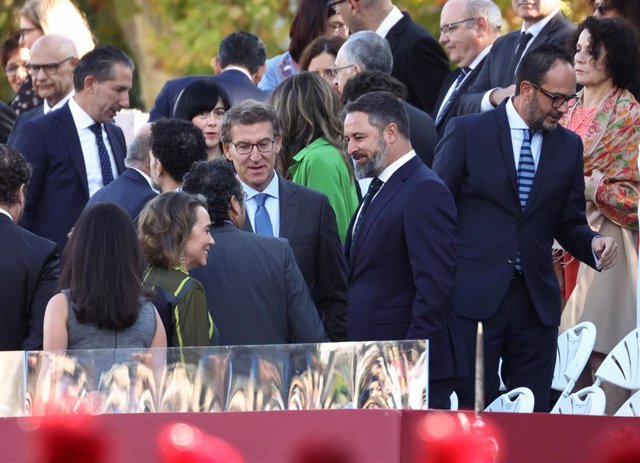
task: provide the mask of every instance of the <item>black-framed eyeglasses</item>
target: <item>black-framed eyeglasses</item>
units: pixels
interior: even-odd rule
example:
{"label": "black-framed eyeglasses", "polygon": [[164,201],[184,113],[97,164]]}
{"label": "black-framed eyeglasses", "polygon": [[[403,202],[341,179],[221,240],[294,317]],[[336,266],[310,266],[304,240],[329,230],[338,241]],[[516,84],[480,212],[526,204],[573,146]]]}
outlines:
{"label": "black-framed eyeglasses", "polygon": [[70,56],[61,61],[56,63],[34,64],[31,63],[27,64],[27,69],[30,74],[34,77],[42,70],[47,76],[55,75],[57,72],[59,67],[66,62],[74,58],[73,56]]}
{"label": "black-framed eyeglasses", "polygon": [[546,90],[539,85],[532,82],[529,82],[533,87],[539,90],[551,100],[551,104],[554,109],[558,109],[559,108],[566,103],[570,109],[578,103],[579,97],[575,94],[567,96],[565,95],[557,95],[550,92]]}
{"label": "black-framed eyeglasses", "polygon": [[230,144],[234,146],[239,155],[248,155],[252,153],[255,146],[260,153],[267,153],[271,152],[274,146],[275,140],[266,138],[256,143],[242,142],[230,142]]}
{"label": "black-framed eyeglasses", "polygon": [[610,8],[603,2],[601,3],[595,3],[594,6],[594,13],[598,13],[600,16],[604,16],[608,10]]}
{"label": "black-framed eyeglasses", "polygon": [[474,21],[478,18],[476,17],[471,17],[462,20],[447,24],[444,25],[440,27],[440,33],[443,34],[447,34],[456,29],[462,24],[466,22]]}
{"label": "black-framed eyeglasses", "polygon": [[331,75],[332,73],[334,77],[341,71],[355,66],[355,64],[350,64],[345,66],[335,67],[330,68],[326,71],[330,71]]}
{"label": "black-framed eyeglasses", "polygon": [[336,5],[346,2],[348,0],[329,0],[327,3],[327,7],[330,8],[335,8]]}

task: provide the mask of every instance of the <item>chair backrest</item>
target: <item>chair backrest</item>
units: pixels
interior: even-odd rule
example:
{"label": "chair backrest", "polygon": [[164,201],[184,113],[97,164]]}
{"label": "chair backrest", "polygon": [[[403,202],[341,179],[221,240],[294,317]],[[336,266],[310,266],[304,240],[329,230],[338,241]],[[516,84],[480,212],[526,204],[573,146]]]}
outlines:
{"label": "chair backrest", "polygon": [[524,413],[529,413],[533,412],[535,401],[533,393],[529,388],[523,387],[519,387],[503,394],[494,400],[485,410],[489,412],[501,412]]}
{"label": "chair backrest", "polygon": [[600,387],[595,386],[591,386],[582,389],[562,399],[556,405],[551,412],[553,414],[562,414],[585,415],[599,416],[604,414],[606,405],[606,398],[604,392]]}
{"label": "chair backrest", "polygon": [[604,381],[611,383],[623,388],[631,390],[640,390],[640,328],[636,328],[626,336],[615,346],[602,363],[596,372],[596,381],[595,385],[599,386]]}
{"label": "chair backrest", "polygon": [[623,416],[627,417],[636,416],[640,416],[640,390],[631,396],[616,412],[613,416]]}
{"label": "chair backrest", "polygon": [[565,396],[569,394],[579,376],[582,372],[591,354],[596,340],[596,326],[592,323],[587,321],[578,324],[571,328],[566,330],[559,335],[556,354],[556,361],[552,385],[553,390],[563,391],[569,386],[570,388]]}

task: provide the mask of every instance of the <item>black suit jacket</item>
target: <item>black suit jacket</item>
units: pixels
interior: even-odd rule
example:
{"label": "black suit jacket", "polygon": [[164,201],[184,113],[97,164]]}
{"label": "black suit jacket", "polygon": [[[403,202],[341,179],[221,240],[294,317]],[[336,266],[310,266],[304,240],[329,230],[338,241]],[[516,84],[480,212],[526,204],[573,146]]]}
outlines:
{"label": "black suit jacket", "polygon": [[130,216],[135,221],[146,204],[146,203],[159,194],[152,189],[146,179],[138,172],[132,168],[128,168],[112,182],[99,190],[90,198],[86,206],[89,207],[100,202],[112,202],[122,207]]}
{"label": "black suit jacket", "polygon": [[434,170],[449,187],[456,201],[460,239],[457,251],[457,274],[454,307],[457,315],[476,320],[486,320],[497,310],[511,283],[517,251],[520,252],[525,281],[541,322],[547,326],[558,326],[560,319],[560,295],[557,279],[552,266],[551,250],[554,238],[575,257],[591,266],[595,265],[590,243],[596,235],[586,223],[585,208],[582,142],[576,134],[559,126],[554,130],[544,132],[541,153],[532,189],[525,210],[520,207],[516,178],[516,169],[507,114],[504,102],[495,110],[481,114],[461,117],[452,119],[437,149]]}
{"label": "black suit jacket", "polygon": [[410,104],[403,101],[404,106],[407,111],[409,123],[410,137],[411,144],[417,154],[427,166],[431,166],[435,153],[435,147],[439,139],[434,122],[430,115]]}
{"label": "black suit jacket", "polygon": [[9,137],[17,117],[13,109],[4,102],[0,101],[0,143],[6,143]]}
{"label": "black suit jacket", "polygon": [[[505,35],[497,39],[485,60],[482,70],[468,90],[460,99],[457,112],[458,115],[479,112],[482,99],[485,92],[498,87],[508,87],[515,82],[515,72],[517,63],[513,60],[522,31],[518,30]],[[533,50],[543,43],[552,43],[562,46],[566,46],[567,39],[576,29],[576,25],[564,17],[559,11],[546,25],[534,39],[527,49],[525,54]]]}
{"label": "black suit jacket", "polygon": [[267,101],[269,95],[254,85],[248,77],[240,71],[233,69],[229,69],[219,74],[213,75],[203,75],[187,76],[174,79],[167,81],[156,98],[154,106],[151,110],[148,122],[152,122],[163,117],[172,117],[174,112],[174,105],[179,95],[185,87],[196,80],[207,79],[212,79],[222,87],[226,94],[230,105],[233,106],[248,99],[252,99],[263,102]]}
{"label": "black suit jacket", "polygon": [[440,179],[415,156],[396,171],[383,186],[366,211],[355,242],[351,247],[353,220],[350,226],[345,243],[348,259],[348,326],[349,340],[358,341],[420,339],[428,339],[430,353],[429,380],[438,380],[463,376],[467,373],[462,340],[454,315],[452,305],[455,277],[455,251],[457,240],[455,205],[450,192]]}
{"label": "black suit jacket", "polygon": [[310,297],[303,277],[295,261],[292,250],[285,240],[261,236],[246,231],[238,230],[231,222],[211,229],[215,244],[210,250],[206,267],[193,269],[190,273],[204,286],[211,315],[220,332],[220,345],[284,344],[296,342],[313,343],[326,341],[326,335],[317,311]]}
{"label": "black suit jacket", "polygon": [[[327,335],[334,341],[346,341],[346,267],[338,233],[335,215],[327,197],[323,194],[279,177],[280,232],[279,236],[288,240],[313,300],[320,313]],[[252,231],[248,216],[245,225],[245,230]]]}
{"label": "black suit jacket", "polygon": [[16,120],[14,124],[6,144],[8,144],[15,147],[15,142],[23,124],[27,121],[40,116],[44,116],[44,105],[42,104],[28,111],[21,113]]}
{"label": "black suit jacket", "polygon": [[19,350],[42,350],[43,320],[46,306],[49,300],[56,292],[60,264],[56,244],[38,236],[14,224],[10,218],[0,213],[0,285],[0,294],[2,294],[2,322],[0,326],[0,351]]}
{"label": "black suit jacket", "polygon": [[428,113],[432,111],[442,83],[450,72],[448,59],[440,44],[425,29],[413,22],[408,13],[403,13],[404,17],[390,29],[386,37],[390,45],[393,57],[393,65],[392,76],[404,83],[408,89],[408,102]]}
{"label": "black suit jacket", "polygon": [[[38,235],[56,242],[61,251],[66,244],[68,234],[84,208],[89,198],[87,175],[79,137],[68,104],[44,116],[35,118],[25,123],[16,141],[15,147],[23,154],[32,167],[32,175],[28,185],[24,213],[20,225]],[[124,161],[126,146],[122,130],[113,123],[104,124],[119,173],[125,170]]]}

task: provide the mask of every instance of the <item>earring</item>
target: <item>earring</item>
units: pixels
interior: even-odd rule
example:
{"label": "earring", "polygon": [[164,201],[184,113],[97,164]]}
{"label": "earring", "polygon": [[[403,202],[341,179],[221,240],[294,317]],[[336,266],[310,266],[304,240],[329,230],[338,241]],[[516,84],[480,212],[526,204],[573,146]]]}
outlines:
{"label": "earring", "polygon": [[187,264],[186,257],[183,252],[180,257],[180,266],[184,268],[186,268],[186,262]]}

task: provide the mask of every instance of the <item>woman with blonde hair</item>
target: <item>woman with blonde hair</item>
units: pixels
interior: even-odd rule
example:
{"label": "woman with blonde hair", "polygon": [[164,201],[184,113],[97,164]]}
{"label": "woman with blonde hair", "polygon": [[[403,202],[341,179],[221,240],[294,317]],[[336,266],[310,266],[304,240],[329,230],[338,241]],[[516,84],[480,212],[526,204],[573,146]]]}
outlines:
{"label": "woman with blonde hair", "polygon": [[272,95],[271,102],[278,116],[282,126],[283,140],[278,160],[278,168],[281,175],[299,184],[321,192],[327,196],[336,216],[339,235],[343,243],[350,220],[358,205],[358,199],[352,164],[346,152],[346,143],[343,136],[342,123],[338,115],[341,109],[341,104],[336,93],[324,79],[315,73],[304,72],[286,79],[278,86]]}

